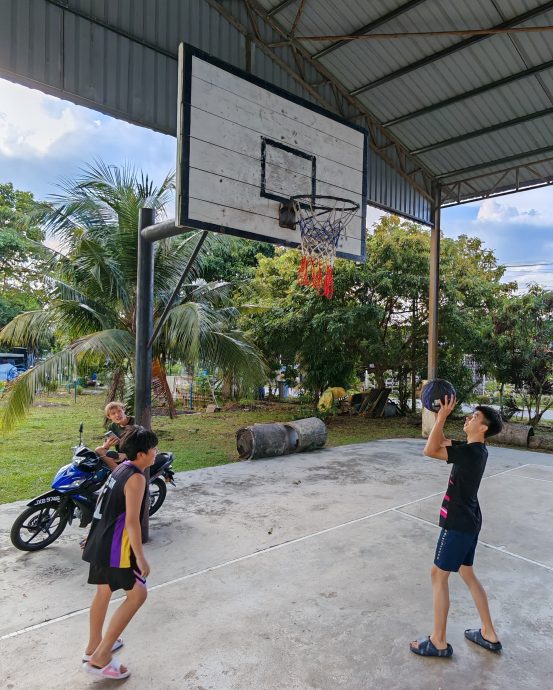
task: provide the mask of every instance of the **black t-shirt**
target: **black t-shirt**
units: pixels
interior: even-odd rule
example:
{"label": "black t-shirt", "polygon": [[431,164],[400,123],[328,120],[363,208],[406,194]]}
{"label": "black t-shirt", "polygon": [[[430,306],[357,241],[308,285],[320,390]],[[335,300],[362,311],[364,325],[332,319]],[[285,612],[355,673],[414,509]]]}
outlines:
{"label": "black t-shirt", "polygon": [[[98,566],[121,568],[136,568],[135,556],[130,544],[130,540],[125,526],[126,514],[126,498],[124,492],[125,484],[132,475],[142,471],[130,461],[123,461],[112,473],[104,485],[98,497],[91,527],[83,552],[82,559]],[[144,510],[144,501],[143,499],[140,512],[141,518]]]}
{"label": "black t-shirt", "polygon": [[[113,422],[109,425],[108,430],[113,432],[120,440],[122,437],[130,427],[134,425],[134,417],[131,416],[127,418],[128,422],[127,425],[123,426],[120,425],[115,422]],[[119,444],[117,443],[114,447],[117,452],[119,452]]]}
{"label": "black t-shirt", "polygon": [[127,425],[123,426],[120,425],[115,422],[113,422],[108,426],[108,430],[113,432],[118,438],[121,438],[130,426],[134,425],[134,417],[130,416],[126,418],[128,419]]}
{"label": "black t-shirt", "polygon": [[453,441],[453,445],[447,447],[448,458],[447,462],[453,464],[447,489],[441,506],[439,526],[447,529],[476,534],[480,531],[482,520],[477,494],[486,465],[488,454],[486,444],[477,442],[471,443]]}

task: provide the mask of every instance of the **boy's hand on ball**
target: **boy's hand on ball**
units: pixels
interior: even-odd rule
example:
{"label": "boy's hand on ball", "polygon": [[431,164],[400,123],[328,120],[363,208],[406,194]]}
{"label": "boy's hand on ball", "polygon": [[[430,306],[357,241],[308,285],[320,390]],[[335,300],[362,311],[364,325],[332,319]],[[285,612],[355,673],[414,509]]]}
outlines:
{"label": "boy's hand on ball", "polygon": [[454,409],[456,405],[456,396],[448,396],[444,396],[445,402],[439,401],[440,409],[437,413],[437,418],[445,420]]}

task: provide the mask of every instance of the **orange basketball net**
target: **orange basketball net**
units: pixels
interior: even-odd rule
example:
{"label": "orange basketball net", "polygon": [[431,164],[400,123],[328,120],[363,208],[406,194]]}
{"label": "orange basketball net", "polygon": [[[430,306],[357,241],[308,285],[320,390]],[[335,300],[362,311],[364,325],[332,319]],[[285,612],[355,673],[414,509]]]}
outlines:
{"label": "orange basketball net", "polygon": [[359,209],[359,205],[351,200],[328,196],[306,196],[293,196],[291,200],[294,208],[296,221],[299,225],[301,234],[301,249],[302,257],[298,273],[298,281],[301,285],[313,287],[319,295],[331,299],[334,294],[333,268],[340,237],[344,234],[347,225]]}

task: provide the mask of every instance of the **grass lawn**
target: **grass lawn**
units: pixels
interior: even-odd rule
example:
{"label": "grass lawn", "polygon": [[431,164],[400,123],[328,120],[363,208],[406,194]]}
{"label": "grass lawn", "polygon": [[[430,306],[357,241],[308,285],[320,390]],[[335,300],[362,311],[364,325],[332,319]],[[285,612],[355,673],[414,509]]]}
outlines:
{"label": "grass lawn", "polygon": [[[80,422],[84,422],[83,442],[93,448],[100,444],[104,430],[102,424],[103,418],[104,394],[78,396],[76,401],[68,393],[38,400],[26,421],[0,440],[0,503],[29,498],[49,489],[51,481],[57,469],[71,460],[72,446],[78,443],[78,430]],[[235,435],[238,428],[248,424],[292,420],[300,415],[310,416],[309,410],[293,404],[262,403],[257,410],[228,409],[218,413],[208,414],[180,415],[174,420],[164,417],[154,417],[152,425],[159,437],[161,449],[173,451],[175,456],[174,468],[177,472],[228,463],[238,460]],[[388,438],[409,437],[420,438],[420,417],[373,419],[356,416],[337,416],[328,423],[328,446],[337,446]],[[463,438],[461,419],[448,420],[446,432],[455,438]]]}
{"label": "grass lawn", "polygon": [[[71,447],[78,442],[78,430],[80,422],[84,422],[84,443],[93,448],[100,444],[104,430],[102,424],[103,394],[78,396],[76,402],[67,393],[38,400],[26,421],[0,440],[0,503],[29,498],[49,489],[51,481],[58,468],[70,461],[72,453]],[[166,417],[154,417],[153,427],[160,439],[160,448],[173,451],[175,455],[174,469],[178,471],[189,470],[237,461],[235,434],[238,428],[247,424],[290,420],[299,414],[298,405],[274,403],[255,410],[226,410],[211,414],[180,415],[174,421]],[[416,418],[373,419],[343,416],[332,419],[329,425],[328,446],[335,446],[393,437],[420,437],[420,420]],[[309,416],[309,411],[304,408],[305,416]]]}

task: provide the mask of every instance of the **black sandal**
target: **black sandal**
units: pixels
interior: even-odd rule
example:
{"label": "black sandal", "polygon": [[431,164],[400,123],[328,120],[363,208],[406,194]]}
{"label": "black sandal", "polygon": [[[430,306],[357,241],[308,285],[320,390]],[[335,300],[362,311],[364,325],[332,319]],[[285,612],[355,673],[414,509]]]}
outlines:
{"label": "black sandal", "polygon": [[495,652],[500,652],[502,649],[502,645],[500,641],[494,642],[487,640],[482,636],[481,629],[469,629],[464,632],[465,637],[470,641],[490,651]]}
{"label": "black sandal", "polygon": [[443,658],[448,658],[452,656],[453,650],[450,644],[448,643],[446,649],[439,649],[435,647],[430,638],[429,636],[418,641],[418,647],[413,647],[410,643],[410,650],[414,653],[423,656],[429,656]]}

